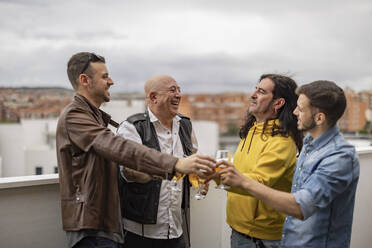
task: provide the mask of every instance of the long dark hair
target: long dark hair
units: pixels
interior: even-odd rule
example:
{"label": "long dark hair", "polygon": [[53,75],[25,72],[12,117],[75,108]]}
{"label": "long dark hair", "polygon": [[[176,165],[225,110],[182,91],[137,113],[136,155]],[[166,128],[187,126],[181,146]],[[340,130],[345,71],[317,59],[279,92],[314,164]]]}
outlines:
{"label": "long dark hair", "polygon": [[[291,136],[295,142],[299,152],[301,150],[303,143],[303,133],[297,129],[297,117],[293,113],[293,112],[297,105],[298,96],[296,95],[296,91],[297,85],[295,81],[289,77],[283,75],[275,74],[264,74],[260,77],[259,82],[264,79],[268,78],[274,83],[273,96],[273,100],[279,98],[285,98],[285,103],[282,108],[280,108],[277,114],[277,119],[279,119],[279,126],[275,122],[272,131],[272,136],[278,135],[287,136],[285,137]],[[246,115],[245,122],[241,127],[239,133],[240,138],[245,138],[256,120],[256,119],[248,110]],[[266,120],[264,124],[264,131],[266,128],[269,120]],[[262,135],[265,133],[263,131]]]}

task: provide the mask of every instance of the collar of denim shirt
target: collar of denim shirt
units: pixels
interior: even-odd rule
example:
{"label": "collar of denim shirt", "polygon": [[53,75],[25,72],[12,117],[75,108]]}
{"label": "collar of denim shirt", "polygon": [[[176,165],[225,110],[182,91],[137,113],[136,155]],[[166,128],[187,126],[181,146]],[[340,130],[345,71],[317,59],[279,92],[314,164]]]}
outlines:
{"label": "collar of denim shirt", "polygon": [[337,125],[336,125],[332,127],[331,127],[317,138],[315,139],[313,139],[309,133],[306,136],[304,140],[304,144],[307,146],[314,147],[322,147],[330,141],[333,137],[339,133],[339,129]]}

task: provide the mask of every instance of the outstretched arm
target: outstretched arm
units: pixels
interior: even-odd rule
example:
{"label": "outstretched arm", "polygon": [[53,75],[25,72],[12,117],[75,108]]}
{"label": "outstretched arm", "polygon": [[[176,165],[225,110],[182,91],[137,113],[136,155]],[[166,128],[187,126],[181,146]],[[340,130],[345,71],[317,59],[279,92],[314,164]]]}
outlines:
{"label": "outstretched arm", "polygon": [[228,185],[242,189],[249,192],[253,196],[280,212],[294,217],[299,219],[303,219],[303,216],[300,207],[294,198],[293,194],[276,190],[266,186],[241,174],[235,167],[235,166],[225,161],[219,162],[229,167],[223,170],[215,175],[221,177],[221,182]]}

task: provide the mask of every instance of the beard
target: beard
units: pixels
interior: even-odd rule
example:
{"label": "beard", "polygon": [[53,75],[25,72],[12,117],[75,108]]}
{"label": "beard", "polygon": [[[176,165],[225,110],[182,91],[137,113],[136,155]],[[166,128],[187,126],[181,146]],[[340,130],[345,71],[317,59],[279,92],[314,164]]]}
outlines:
{"label": "beard", "polygon": [[[274,102],[275,99],[272,99],[265,108],[259,111],[260,114],[267,114],[268,112],[272,112],[273,110],[272,111],[272,106]],[[256,111],[256,113],[258,113],[257,108],[257,104],[256,106],[256,110],[252,110],[249,106],[248,111],[249,114],[254,115]]]}
{"label": "beard", "polygon": [[311,119],[311,122],[309,123],[302,123],[302,127],[301,129],[306,132],[312,129],[316,126],[316,123],[313,116]]}

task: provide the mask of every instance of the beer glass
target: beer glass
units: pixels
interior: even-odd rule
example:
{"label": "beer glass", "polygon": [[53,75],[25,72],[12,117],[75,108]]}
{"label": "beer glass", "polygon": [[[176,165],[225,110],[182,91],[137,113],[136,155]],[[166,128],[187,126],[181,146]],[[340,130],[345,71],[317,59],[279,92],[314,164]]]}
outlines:
{"label": "beer glass", "polygon": [[[231,161],[231,152],[228,150],[218,150],[216,153],[216,162],[223,161],[223,160],[226,161],[230,163]],[[229,189],[230,187],[230,186],[220,183],[220,184],[216,186],[216,189]],[[224,165],[218,165],[220,166],[216,167],[216,172],[218,172],[223,169],[228,168]]]}
{"label": "beer glass", "polygon": [[185,175],[183,174],[179,174],[177,173],[172,179],[170,182],[170,186],[172,191],[176,192],[180,192],[182,191],[178,186],[178,181],[182,179]]}
{"label": "beer glass", "polygon": [[198,175],[194,174],[190,174],[189,176],[189,180],[193,187],[197,189],[197,191],[195,195],[194,194],[194,198],[198,200],[205,199],[206,195],[207,195],[208,191],[209,184],[204,184],[205,180],[199,177]]}

